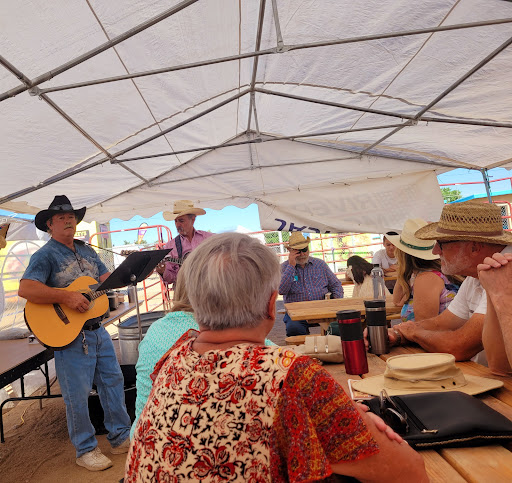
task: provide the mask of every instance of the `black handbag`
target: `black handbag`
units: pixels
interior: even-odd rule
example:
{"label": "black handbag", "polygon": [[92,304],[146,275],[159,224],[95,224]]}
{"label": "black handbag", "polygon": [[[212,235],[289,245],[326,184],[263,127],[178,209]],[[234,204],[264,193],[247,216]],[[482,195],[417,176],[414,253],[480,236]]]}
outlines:
{"label": "black handbag", "polygon": [[457,391],[434,392],[394,396],[382,395],[364,402],[371,411],[381,417],[413,447],[422,448],[476,446],[490,444],[499,444],[512,438],[512,421],[488,406],[480,400],[467,394]]}

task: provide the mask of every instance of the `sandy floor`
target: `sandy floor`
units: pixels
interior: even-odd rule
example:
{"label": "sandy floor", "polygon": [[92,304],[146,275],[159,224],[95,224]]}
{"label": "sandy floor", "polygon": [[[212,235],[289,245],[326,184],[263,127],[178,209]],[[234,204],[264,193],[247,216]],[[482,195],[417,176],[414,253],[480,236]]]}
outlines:
{"label": "sandy floor", "polygon": [[[4,423],[6,442],[0,445],[0,482],[5,483],[88,483],[118,482],[123,476],[126,455],[112,455],[108,452],[110,447],[105,435],[97,436],[101,450],[115,463],[113,467],[101,472],[91,472],[76,465],[74,449],[69,440],[66,426],[65,407],[62,398],[43,400],[41,411],[38,401],[21,402],[4,414]],[[285,329],[281,314],[268,338],[280,345],[285,343]],[[60,394],[57,381],[52,387],[52,394]],[[283,307],[282,302],[278,301],[278,309]]]}

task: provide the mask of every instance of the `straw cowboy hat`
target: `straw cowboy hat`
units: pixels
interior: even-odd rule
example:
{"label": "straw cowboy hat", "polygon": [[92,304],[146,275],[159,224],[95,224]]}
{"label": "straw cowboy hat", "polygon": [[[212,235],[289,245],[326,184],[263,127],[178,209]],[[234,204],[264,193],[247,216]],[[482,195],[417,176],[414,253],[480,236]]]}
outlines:
{"label": "straw cowboy hat", "polygon": [[414,235],[416,231],[427,224],[427,222],[419,218],[406,220],[401,234],[390,235],[389,231],[386,235],[386,239],[392,243],[396,247],[402,251],[415,257],[425,260],[434,260],[439,258],[439,256],[432,253],[435,242],[421,240]]}
{"label": "straw cowboy hat", "polygon": [[512,244],[512,234],[503,230],[503,222],[500,208],[494,204],[480,202],[472,200],[467,202],[455,203],[444,205],[441,215],[440,221],[435,223],[431,223],[419,229],[415,234],[416,237],[423,240],[452,240],[481,242],[485,243],[507,245]]}
{"label": "straw cowboy hat", "polygon": [[55,196],[48,209],[38,212],[35,217],[35,225],[39,230],[47,232],[48,231],[48,227],[46,223],[51,217],[57,214],[68,213],[74,213],[78,223],[83,220],[86,210],[86,206],[75,210],[71,204],[70,200],[64,194]]}
{"label": "straw cowboy hat", "polygon": [[0,225],[0,249],[6,248],[5,247],[7,243],[6,240],[8,228],[9,228],[10,224],[7,223],[5,224]]}
{"label": "straw cowboy hat", "polygon": [[352,387],[358,391],[377,396],[385,388],[389,395],[397,395],[428,392],[460,391],[472,395],[478,394],[504,386],[502,381],[482,377],[466,375],[455,365],[455,358],[452,354],[442,353],[423,353],[392,356],[387,361],[387,366],[383,375],[365,378],[360,380],[352,381]]}
{"label": "straw cowboy hat", "polygon": [[191,214],[196,215],[205,215],[206,213],[204,209],[198,207],[194,207],[193,201],[189,200],[179,200],[174,202],[173,212],[167,211],[163,211],[163,216],[165,220],[170,221],[174,220],[179,217],[183,215]]}
{"label": "straw cowboy hat", "polygon": [[290,249],[295,249],[299,250],[304,248],[308,246],[310,241],[309,238],[302,236],[304,235],[300,232],[292,232],[289,239],[288,243],[285,243],[286,248]]}

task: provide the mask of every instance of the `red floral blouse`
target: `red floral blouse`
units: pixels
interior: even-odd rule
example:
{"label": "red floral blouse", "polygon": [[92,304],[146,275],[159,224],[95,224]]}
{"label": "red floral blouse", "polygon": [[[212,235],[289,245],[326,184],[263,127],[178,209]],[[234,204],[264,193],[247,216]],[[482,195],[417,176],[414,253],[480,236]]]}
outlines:
{"label": "red floral blouse", "polygon": [[191,330],[182,336],[155,366],[153,389],[139,419],[126,464],[125,482],[164,482],[169,483],[195,481],[300,482],[314,481],[328,477],[332,472],[329,462],[355,461],[379,452],[376,443],[341,386],[317,363],[284,347],[257,346],[244,344],[221,351],[211,351],[201,355],[190,348],[198,332]]}

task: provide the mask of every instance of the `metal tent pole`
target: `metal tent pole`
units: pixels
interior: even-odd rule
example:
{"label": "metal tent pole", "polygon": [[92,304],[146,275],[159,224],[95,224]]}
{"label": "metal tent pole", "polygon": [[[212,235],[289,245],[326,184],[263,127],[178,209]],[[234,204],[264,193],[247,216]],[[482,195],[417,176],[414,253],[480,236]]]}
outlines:
{"label": "metal tent pole", "polygon": [[492,204],[492,200],[490,184],[488,176],[488,171],[486,168],[482,168],[480,171],[482,175],[487,195],[488,202]]}
{"label": "metal tent pole", "polygon": [[140,24],[109,41],[104,43],[97,47],[55,68],[48,72],[37,77],[30,81],[30,85],[24,84],[0,94],[0,101],[7,99],[49,80],[62,73],[72,68],[122,42],[150,27],[171,16],[199,0],[186,0],[160,14]]}
{"label": "metal tent pole", "polygon": [[[311,48],[319,48],[327,46],[338,45],[391,38],[410,36],[423,34],[497,25],[508,23],[512,23],[512,18],[501,19],[429,28],[416,30],[387,33],[344,39],[336,39],[310,43],[299,44],[283,45],[281,49],[273,48],[240,54],[173,66],[129,74],[58,86],[51,87],[40,90],[45,93],[82,87],[159,74],[186,69],[249,58]],[[6,98],[15,96],[24,90],[20,86],[4,93],[0,95],[0,102]],[[37,85],[51,78],[39,81],[38,78],[31,82],[33,86]],[[60,67],[51,71],[53,76],[58,75]]]}

